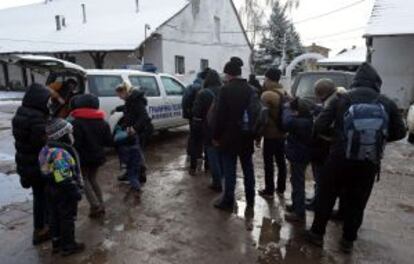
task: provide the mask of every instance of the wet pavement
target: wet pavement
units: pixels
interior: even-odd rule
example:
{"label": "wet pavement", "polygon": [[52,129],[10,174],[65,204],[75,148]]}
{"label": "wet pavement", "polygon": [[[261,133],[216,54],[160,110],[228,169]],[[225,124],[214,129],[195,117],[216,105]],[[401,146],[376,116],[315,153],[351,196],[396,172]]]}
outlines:
{"label": "wet pavement", "polygon": [[[290,188],[283,197],[276,196],[273,200],[267,201],[257,196],[254,211],[245,210],[242,179],[239,178],[237,193],[238,207],[233,215],[213,209],[212,204],[218,195],[207,188],[209,177],[203,173],[192,178],[186,171],[185,143],[188,131],[184,128],[156,137],[149,147],[147,156],[149,168],[148,182],[140,199],[130,193],[127,185],[118,183],[116,177],[119,173],[119,165],[115,156],[111,155],[106,165],[100,170],[99,179],[103,185],[107,214],[103,220],[92,220],[87,217],[88,207],[85,199],[81,202],[77,224],[77,238],[86,243],[87,249],[84,253],[66,258],[51,255],[51,247],[49,243],[36,247],[31,246],[32,218],[31,202],[3,202],[9,205],[0,208],[0,263],[80,263],[84,264],[121,263],[256,263],[264,264],[277,263],[392,263],[399,264],[412,263],[414,239],[414,168],[410,162],[414,155],[414,147],[402,142],[390,145],[385,159],[380,182],[376,184],[367,209],[365,219],[352,255],[343,255],[337,247],[341,232],[341,224],[329,223],[324,249],[318,249],[306,243],[302,237],[304,226],[288,223],[284,219],[284,204],[290,202]],[[258,149],[255,159],[257,184],[256,189],[263,187],[263,166]],[[1,162],[0,171],[6,175],[0,178],[13,178],[13,165]],[[18,181],[13,181],[7,189],[0,185],[0,195],[9,191],[13,186],[19,190]],[[307,224],[308,228],[314,214],[307,212]],[[310,179],[307,183],[308,195],[311,196],[312,184]],[[30,196],[29,191],[21,197]],[[0,153],[8,153],[1,149]]]}

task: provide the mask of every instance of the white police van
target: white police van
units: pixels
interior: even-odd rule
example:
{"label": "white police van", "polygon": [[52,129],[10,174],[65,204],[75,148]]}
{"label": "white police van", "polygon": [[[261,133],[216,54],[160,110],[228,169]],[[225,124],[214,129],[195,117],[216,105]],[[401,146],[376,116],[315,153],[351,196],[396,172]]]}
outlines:
{"label": "white police van", "polygon": [[91,93],[99,97],[101,109],[105,111],[112,129],[121,117],[123,115],[119,113],[110,116],[110,112],[117,106],[122,105],[124,102],[117,97],[115,90],[117,86],[123,82],[127,82],[133,86],[138,87],[144,91],[148,100],[148,105],[147,110],[152,119],[155,130],[165,130],[176,127],[186,125],[187,121],[182,116],[181,100],[185,90],[185,85],[171,75],[165,74],[157,74],[133,70],[87,70],[76,64],[52,57],[32,55],[15,55],[7,57],[7,62],[30,69],[35,72],[48,76],[47,84],[55,80],[62,81],[69,78],[73,78],[77,79],[79,86],[75,92],[78,94]]}

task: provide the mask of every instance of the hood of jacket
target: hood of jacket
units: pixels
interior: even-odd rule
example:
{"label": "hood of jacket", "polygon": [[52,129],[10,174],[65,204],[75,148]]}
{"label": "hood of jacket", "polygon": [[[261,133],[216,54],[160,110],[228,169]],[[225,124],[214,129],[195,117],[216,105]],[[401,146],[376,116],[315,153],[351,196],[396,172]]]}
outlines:
{"label": "hood of jacket", "polygon": [[99,98],[91,94],[85,94],[83,95],[79,95],[74,97],[71,102],[71,109],[88,108],[95,109],[99,109],[100,105]]}
{"label": "hood of jacket", "polygon": [[144,102],[145,106],[148,103],[146,98],[145,97],[145,93],[142,91],[137,89],[133,89],[130,93],[129,98],[128,96],[127,101],[135,102],[140,101]]}
{"label": "hood of jacket", "polygon": [[43,112],[43,113],[48,114],[49,112],[47,105],[50,97],[50,93],[49,90],[42,85],[35,83],[31,85],[30,85],[23,98],[22,103],[23,107],[33,108]]}
{"label": "hood of jacket", "polygon": [[382,79],[381,78],[375,69],[368,63],[363,63],[359,68],[357,72],[351,85],[351,88],[354,89],[360,88],[362,87],[374,89],[375,91],[380,92],[382,83]]}
{"label": "hood of jacket", "polygon": [[71,112],[70,116],[74,118],[85,119],[98,119],[102,120],[105,119],[105,112],[101,110],[97,109],[89,108],[77,108]]}
{"label": "hood of jacket", "polygon": [[269,80],[266,80],[264,83],[263,88],[263,92],[268,91],[283,91],[283,86],[278,82],[273,81]]}

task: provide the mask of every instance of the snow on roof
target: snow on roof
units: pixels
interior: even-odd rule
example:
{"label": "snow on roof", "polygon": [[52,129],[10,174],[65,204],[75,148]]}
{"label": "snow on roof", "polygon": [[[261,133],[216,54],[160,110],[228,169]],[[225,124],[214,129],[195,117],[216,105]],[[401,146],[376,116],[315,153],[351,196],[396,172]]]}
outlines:
{"label": "snow on roof", "polygon": [[365,34],[365,36],[386,35],[397,35],[414,34],[414,0],[376,0],[374,6]]}
{"label": "snow on roof", "polygon": [[[0,10],[0,53],[17,53],[21,52],[36,53],[46,52],[51,53],[60,52],[124,50],[129,51],[136,49],[144,40],[144,30],[145,24],[149,24],[154,31],[188,4],[188,0],[139,0],[139,9],[137,13],[136,0],[54,0],[50,2],[34,4],[10,9]],[[59,32],[56,28],[55,15],[59,15],[65,18],[66,25]],[[83,18],[81,4],[85,4],[86,10],[86,23],[83,23]]]}
{"label": "snow on roof", "polygon": [[359,65],[366,61],[366,51],[367,53],[366,47],[355,47],[357,48],[350,49],[331,58],[329,58],[318,60],[318,64],[322,66],[348,66]]}

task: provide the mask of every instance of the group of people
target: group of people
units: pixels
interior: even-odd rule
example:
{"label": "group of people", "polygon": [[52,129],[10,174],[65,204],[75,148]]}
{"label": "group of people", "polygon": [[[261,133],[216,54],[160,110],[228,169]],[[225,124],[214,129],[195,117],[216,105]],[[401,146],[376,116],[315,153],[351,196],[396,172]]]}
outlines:
{"label": "group of people", "polygon": [[[190,133],[187,148],[190,164],[189,174],[196,175],[200,170],[204,156],[205,169],[211,171],[211,189],[222,194],[214,205],[218,209],[232,212],[236,204],[235,193],[237,177],[237,160],[241,162],[247,208],[255,208],[256,184],[253,156],[255,148],[261,148],[264,165],[264,188],[257,193],[266,199],[272,199],[276,194],[283,198],[286,189],[287,165],[289,161],[292,204],[286,206],[285,220],[306,223],[306,209],[315,211],[312,227],[307,232],[306,238],[316,245],[322,246],[326,227],[338,197],[340,206],[339,211],[343,220],[343,235],[340,245],[345,252],[351,251],[363,218],[363,214],[376,178],[379,177],[382,156],[386,143],[399,140],[406,136],[406,126],[398,109],[394,102],[380,94],[381,78],[370,64],[364,63],[358,70],[349,91],[335,86],[334,82],[328,79],[319,80],[314,86],[316,101],[291,97],[280,84],[281,72],[274,68],[267,70],[263,86],[252,76],[249,81],[242,78],[243,60],[233,56],[223,69],[224,77],[216,71],[209,68],[200,73],[183,97],[183,115],[190,120]],[[146,168],[144,148],[153,130],[146,108],[147,101],[143,92],[123,82],[116,89],[116,94],[126,102],[112,111],[124,113],[112,134],[103,111],[99,110],[99,99],[91,94],[77,94],[79,84],[72,78],[62,83],[54,82],[45,87],[36,83],[29,87],[12,121],[13,134],[15,139],[17,172],[20,176],[22,187],[33,189],[34,245],[52,239],[53,254],[60,252],[64,256],[83,251],[84,245],[75,240],[75,224],[78,203],[84,191],[90,206],[89,217],[96,218],[105,215],[105,205],[98,178],[98,171],[105,161],[105,147],[115,147],[118,151],[120,163],[127,171],[117,179],[129,182],[132,191],[139,197],[142,184],[146,182]],[[315,182],[314,198],[307,201],[305,193],[305,175],[310,164]],[[277,181],[275,185],[275,168],[277,164]]]}
{"label": "group of people", "polygon": [[34,223],[33,244],[36,245],[52,239],[52,252],[66,256],[83,251],[85,247],[83,243],[78,243],[75,238],[75,225],[78,204],[84,192],[90,205],[89,218],[99,218],[105,214],[105,203],[98,179],[99,169],[106,161],[105,147],[114,147],[118,150],[120,162],[126,167],[126,172],[118,178],[122,181],[128,180],[133,192],[140,196],[141,184],[145,182],[145,160],[142,148],[146,139],[152,131],[151,121],[146,111],[147,102],[143,92],[125,83],[120,84],[116,89],[117,95],[125,101],[125,105],[117,107],[113,112],[123,112],[123,117],[118,123],[116,131],[112,133],[109,125],[105,120],[105,113],[99,109],[99,99],[91,94],[77,94],[78,83],[73,79],[69,79],[64,82],[52,82],[46,87],[35,83],[29,87],[12,121],[12,129],[15,140],[17,172],[20,176],[21,185],[25,188],[33,188],[33,211]]}
{"label": "group of people", "polygon": [[[190,123],[190,134],[187,146],[187,152],[190,162],[189,174],[195,175],[200,171],[203,157],[206,164],[205,168],[211,171],[211,189],[222,194],[214,204],[216,208],[232,212],[236,204],[235,195],[237,160],[240,160],[243,175],[246,204],[248,208],[253,208],[255,203],[255,172],[253,158],[255,147],[262,148],[264,167],[264,188],[257,193],[266,199],[272,199],[276,193],[282,198],[286,190],[287,160],[290,165],[291,198],[292,204],[286,205],[285,220],[300,223],[306,223],[306,210],[314,210],[314,216],[311,228],[305,232],[307,240],[318,246],[322,246],[326,227],[331,216],[337,199],[339,199],[339,209],[336,216],[343,220],[343,235],[339,245],[345,253],[351,252],[363,219],[363,215],[376,178],[379,179],[382,156],[386,143],[403,139],[406,135],[406,127],[401,114],[393,101],[380,94],[382,80],[374,68],[366,62],[360,66],[349,89],[337,87],[331,79],[321,79],[312,88],[315,92],[316,101],[306,98],[292,98],[284,89],[280,83],[281,71],[272,67],[265,74],[265,79],[262,87],[252,75],[249,81],[241,77],[243,62],[240,58],[232,57],[223,69],[224,79],[214,69],[207,69],[200,73],[183,98],[183,113]],[[310,164],[315,182],[313,199],[306,199],[305,190],[305,175]],[[275,183],[275,162],[277,166],[277,183]]]}

